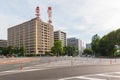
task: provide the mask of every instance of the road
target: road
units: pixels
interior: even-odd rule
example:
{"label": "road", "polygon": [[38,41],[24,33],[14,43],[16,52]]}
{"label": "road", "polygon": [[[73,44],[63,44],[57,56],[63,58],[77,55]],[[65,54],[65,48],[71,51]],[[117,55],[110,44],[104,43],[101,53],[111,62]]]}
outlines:
{"label": "road", "polygon": [[60,65],[66,66],[65,65],[67,66],[76,65],[74,66],[79,65],[97,65],[112,64],[120,64],[120,59],[115,59],[117,60],[113,59],[105,59],[99,58],[101,59],[97,58],[88,58],[84,57],[86,58],[82,57],[84,58],[78,57],[73,57],[75,58],[69,57],[37,57],[35,58],[22,58],[18,59],[20,58],[14,59],[15,58],[11,59],[6,59],[8,60],[4,59],[1,59],[0,62],[0,72],[2,71],[6,71],[10,70],[19,69],[21,66],[22,64],[22,67],[27,67],[37,65],[41,65],[47,63],[55,62],[58,63],[58,61],[62,61]]}
{"label": "road", "polygon": [[[100,65],[102,66],[98,65],[100,66],[96,65],[97,66],[93,65],[86,65],[82,66],[83,65],[79,66],[67,67],[60,68],[56,68],[41,70],[25,71],[24,73],[24,70],[20,72],[11,74],[0,75],[0,80],[116,80],[120,80],[120,75],[120,73],[117,74],[118,71],[119,73],[120,71],[120,65]],[[109,74],[115,75],[115,72],[117,77],[118,76],[119,74],[119,77],[116,78],[116,77],[112,77],[104,76],[106,73]],[[78,77],[79,75],[79,79]],[[101,75],[103,76],[100,76]],[[80,78],[81,76],[81,79]],[[91,78],[93,79],[90,79]]]}
{"label": "road", "polygon": [[[89,58],[78,58],[80,57],[72,58],[68,57],[68,58],[61,57],[57,58],[55,57],[51,57],[47,58],[45,57],[43,58],[37,59],[37,60],[32,62],[26,63],[24,65],[23,69],[19,70],[14,67],[14,70],[11,64],[12,69],[6,69],[7,71],[4,70],[0,71],[0,80],[33,80],[120,80],[120,59],[115,60],[113,59],[107,59]],[[11,66],[9,65],[5,65],[8,66],[5,68],[8,68]],[[17,65],[18,64],[13,64],[14,66]],[[0,68],[3,69],[5,69],[4,68]]]}
{"label": "road", "polygon": [[[18,59],[11,58],[11,59],[2,59],[0,60],[1,63],[3,61],[4,64],[0,64],[0,73],[1,71],[8,71],[9,70],[19,69],[21,65],[21,63],[23,67],[29,67],[30,66],[38,65],[39,64],[40,65],[40,64],[49,63],[50,62],[60,61],[62,59],[62,60],[65,60],[65,58],[61,58],[61,57],[36,57],[36,58],[34,58],[35,60],[31,61],[32,58],[24,58],[22,59],[22,58],[20,59],[18,58]],[[70,60],[71,58],[68,57],[67,60]],[[26,60],[28,60],[27,63]],[[23,60],[21,61],[21,60]],[[29,59],[29,60],[28,60]],[[7,63],[6,63],[7,62]],[[12,63],[11,62],[12,62]]]}

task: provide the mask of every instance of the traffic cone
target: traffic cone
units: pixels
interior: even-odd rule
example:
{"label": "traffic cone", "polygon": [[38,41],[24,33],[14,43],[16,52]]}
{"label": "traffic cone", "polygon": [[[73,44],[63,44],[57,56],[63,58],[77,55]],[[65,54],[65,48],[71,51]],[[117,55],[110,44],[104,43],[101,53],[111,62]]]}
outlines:
{"label": "traffic cone", "polygon": [[49,65],[51,62],[49,59],[48,61]]}

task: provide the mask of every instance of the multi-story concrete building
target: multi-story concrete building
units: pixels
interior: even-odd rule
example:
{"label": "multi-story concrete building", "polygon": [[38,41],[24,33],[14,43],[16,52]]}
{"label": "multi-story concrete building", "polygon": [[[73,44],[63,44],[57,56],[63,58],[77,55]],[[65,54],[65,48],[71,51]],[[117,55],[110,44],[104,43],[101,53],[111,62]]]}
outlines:
{"label": "multi-story concrete building", "polygon": [[58,30],[59,31],[54,31],[54,41],[57,40],[61,40],[62,42],[62,46],[66,46],[67,45],[66,34],[65,32]]}
{"label": "multi-story concrete building", "polygon": [[91,48],[91,44],[89,42],[87,45],[86,43],[86,48],[90,49]]}
{"label": "multi-story concrete building", "polygon": [[0,40],[0,47],[7,47],[7,40]]}
{"label": "multi-story concrete building", "polygon": [[46,23],[40,20],[40,19],[35,18],[31,20],[15,26],[14,27],[8,28],[8,45],[10,46],[14,46],[19,47],[23,46],[27,49],[27,53],[43,54],[46,52],[49,52],[54,45],[54,32],[53,27],[50,23]]}
{"label": "multi-story concrete building", "polygon": [[67,41],[67,46],[73,46],[77,48],[79,52],[79,55],[82,55],[83,48],[82,41],[80,39],[72,38],[68,38]]}

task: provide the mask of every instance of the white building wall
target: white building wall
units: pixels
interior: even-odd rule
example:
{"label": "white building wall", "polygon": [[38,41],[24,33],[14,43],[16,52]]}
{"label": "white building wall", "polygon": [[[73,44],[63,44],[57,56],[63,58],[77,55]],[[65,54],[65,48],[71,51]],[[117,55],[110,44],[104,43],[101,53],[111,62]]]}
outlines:
{"label": "white building wall", "polygon": [[82,51],[83,45],[82,44],[82,40],[74,38],[68,38],[67,41],[67,46],[73,46],[77,48],[78,48],[79,52],[79,55],[83,55],[82,54],[83,49]]}

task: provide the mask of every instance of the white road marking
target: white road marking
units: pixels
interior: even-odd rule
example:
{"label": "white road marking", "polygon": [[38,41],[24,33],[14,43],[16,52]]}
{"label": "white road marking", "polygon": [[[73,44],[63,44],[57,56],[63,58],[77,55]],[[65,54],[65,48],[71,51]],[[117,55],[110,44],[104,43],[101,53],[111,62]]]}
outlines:
{"label": "white road marking", "polygon": [[95,80],[107,80],[105,79],[101,79],[95,78],[91,78],[83,76],[80,76],[76,77],[72,77],[60,79],[57,80],[63,80],[76,79],[82,79]]}
{"label": "white road marking", "polygon": [[105,79],[101,79],[95,78],[91,78],[83,76],[79,77],[76,78],[83,79],[94,80],[107,80]]}
{"label": "white road marking", "polygon": [[[60,64],[53,62],[49,63],[51,64],[46,63],[41,65],[40,63],[40,65],[36,65],[32,67],[24,67],[23,70],[13,70],[0,72],[0,75],[5,75],[17,73],[24,72],[32,71],[43,70],[55,68],[58,66],[62,66]],[[44,67],[45,66],[47,67]]]}
{"label": "white road marking", "polygon": [[44,68],[42,69],[35,69],[23,70],[13,70],[0,72],[0,75],[6,75],[11,74],[24,72],[35,71],[42,70],[49,69],[51,68]]}
{"label": "white road marking", "polygon": [[111,75],[103,74],[95,74],[99,76],[111,77],[120,78],[120,76]]}
{"label": "white road marking", "polygon": [[[120,79],[120,76],[118,76],[117,74],[120,74],[120,72],[110,72],[110,73],[92,74],[92,75],[84,75],[84,76],[74,76],[74,77],[62,78],[57,80],[70,80],[70,79],[87,79],[87,80],[107,80],[107,79],[100,79],[100,77],[110,77],[110,78],[117,78]],[[97,76],[98,78],[91,78],[92,76]],[[114,75],[113,74],[114,74]],[[115,74],[116,74],[116,75]],[[117,76],[116,75],[117,75]],[[99,76],[99,77],[98,76]]]}

